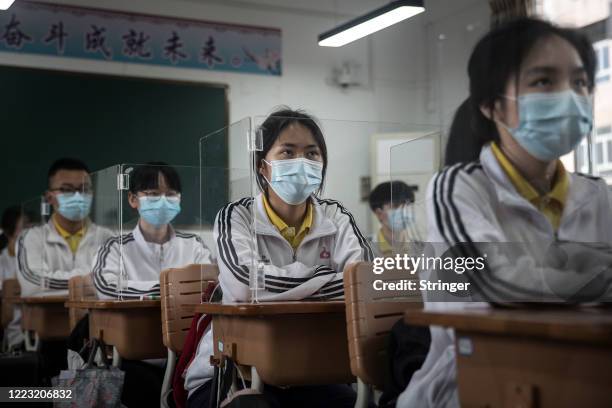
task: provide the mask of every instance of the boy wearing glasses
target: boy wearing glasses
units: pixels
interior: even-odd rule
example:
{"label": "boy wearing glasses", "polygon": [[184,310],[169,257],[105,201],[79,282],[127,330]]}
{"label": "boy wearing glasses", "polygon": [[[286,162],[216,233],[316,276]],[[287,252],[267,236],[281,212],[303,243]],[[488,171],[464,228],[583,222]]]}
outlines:
{"label": "boy wearing glasses", "polygon": [[[192,264],[211,263],[211,253],[198,235],[178,232],[170,224],[181,211],[181,181],[175,169],[162,162],[153,162],[134,168],[130,174],[129,183],[128,203],[139,215],[137,225],[130,233],[108,239],[100,248],[93,264],[93,274],[94,282],[99,298],[108,299],[120,296],[124,299],[156,298],[160,293],[159,281],[161,270],[182,267]],[[124,271],[120,280],[120,271]]]}
{"label": "boy wearing glasses", "polygon": [[20,236],[17,243],[17,274],[21,287],[22,296],[68,295],[68,281],[72,276],[90,274],[91,262],[99,246],[112,235],[110,231],[94,224],[88,218],[93,196],[88,167],[80,160],[71,158],[62,158],[53,163],[48,172],[48,187],[44,197],[53,209],[49,222],[25,230]]}

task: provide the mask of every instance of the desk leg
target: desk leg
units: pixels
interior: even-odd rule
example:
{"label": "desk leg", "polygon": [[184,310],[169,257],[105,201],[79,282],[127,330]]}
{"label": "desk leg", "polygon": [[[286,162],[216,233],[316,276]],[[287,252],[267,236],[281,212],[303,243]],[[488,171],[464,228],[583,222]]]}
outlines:
{"label": "desk leg", "polygon": [[37,351],[38,349],[39,343],[40,341],[37,333],[35,333],[34,340],[31,339],[31,334],[29,330],[25,330],[24,335],[24,342],[25,350],[28,351]]}
{"label": "desk leg", "polygon": [[366,384],[359,378],[357,378],[357,387],[358,385],[357,394],[357,399],[355,404],[355,408],[366,408],[368,407],[371,391],[370,387]]}
{"label": "desk leg", "polygon": [[115,367],[120,368],[121,362],[121,357],[119,354],[117,349],[113,345],[113,349],[112,366]]}
{"label": "desk leg", "polygon": [[171,390],[171,380],[175,369],[176,361],[176,353],[172,350],[168,349],[166,368],[162,385],[160,407],[163,408],[169,408],[168,401],[167,403],[168,396]]}
{"label": "desk leg", "polygon": [[256,367],[252,366],[251,369],[251,388],[260,392],[261,393],[263,393],[263,384],[259,375],[256,369]]}

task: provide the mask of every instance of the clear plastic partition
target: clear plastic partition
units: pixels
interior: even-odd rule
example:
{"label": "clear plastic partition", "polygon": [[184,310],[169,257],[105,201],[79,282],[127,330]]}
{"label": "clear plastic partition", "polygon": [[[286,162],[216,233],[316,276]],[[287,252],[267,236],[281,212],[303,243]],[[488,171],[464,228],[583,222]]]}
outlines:
{"label": "clear plastic partition", "polygon": [[[218,214],[215,244],[220,268],[229,270],[236,281],[249,286],[249,300],[255,302],[282,291],[281,285],[274,276],[266,283],[266,268],[287,265],[300,257],[301,245],[307,233],[317,233],[318,221],[317,208],[325,206],[327,215],[334,213],[347,215],[364,246],[377,247],[392,244],[391,232],[387,218],[380,215],[370,207],[370,193],[381,184],[389,184],[392,179],[391,168],[391,147],[429,134],[436,141],[430,149],[438,149],[424,160],[436,160],[435,168],[439,162],[439,127],[434,125],[334,120],[315,120],[302,116],[295,117],[278,115],[246,119],[206,136],[200,141],[202,208],[211,207],[210,215],[203,214],[202,230],[213,227],[213,214]],[[262,244],[264,239],[269,242],[267,235],[278,237],[279,250]],[[225,166],[221,155],[224,146],[228,146],[229,152]],[[301,204],[305,204],[301,215],[295,219],[290,219]],[[415,183],[425,184],[419,179],[411,184],[421,195],[425,188],[417,187]],[[385,195],[385,209],[391,206],[391,193]],[[316,205],[311,208],[307,204],[311,198]],[[329,249],[323,248],[322,257],[329,253]],[[381,234],[385,243],[378,242]],[[230,294],[234,301],[238,296]]]}
{"label": "clear plastic partition", "polygon": [[[120,165],[115,165],[92,173],[83,181],[80,193],[84,201],[91,200],[88,222],[89,237],[95,242],[95,250],[91,256],[91,273],[86,275],[79,289],[81,299],[97,297],[96,289],[112,284],[112,279],[106,280],[107,276],[99,272],[107,272],[112,270],[113,251],[121,233],[120,191],[118,185],[120,170]],[[110,291],[105,287],[107,297],[113,297],[115,290]],[[96,285],[93,280],[97,280]]]}
{"label": "clear plastic partition", "polygon": [[201,239],[199,166],[164,165],[158,161],[150,164],[121,164],[104,169],[92,175],[92,189],[93,201],[91,218],[102,241],[93,263],[93,277],[97,294],[101,298],[128,300],[158,299],[160,294],[160,275],[163,270],[210,262],[210,254]]}
{"label": "clear plastic partition", "polygon": [[[252,119],[246,118],[206,135],[200,139],[199,145],[200,161],[200,208],[201,212],[200,227],[201,234],[205,242],[209,243],[218,264],[231,270],[235,279],[248,288],[249,298],[253,301],[257,301],[258,290],[265,290],[264,274],[256,272],[266,261],[258,256],[258,243],[254,233],[257,220],[262,214],[257,211],[253,199],[258,191],[253,163],[257,152],[261,150],[261,134],[252,128]],[[214,277],[208,265],[201,268],[201,301],[209,301],[213,298],[210,288]]]}
{"label": "clear plastic partition", "polygon": [[391,147],[390,151],[391,195],[391,207],[389,211],[389,220],[392,231],[394,252],[419,252],[421,246],[427,239],[427,213],[426,202],[427,188],[435,173],[442,168],[442,139],[440,131],[431,130],[416,134],[409,140]]}
{"label": "clear plastic partition", "polygon": [[48,253],[46,250],[48,234],[48,228],[46,225],[50,218],[51,214],[51,207],[46,201],[44,196],[37,196],[21,203],[22,214],[24,215],[24,228],[20,236],[18,244],[18,266],[23,277],[34,286],[38,288],[36,291],[44,292],[50,289],[49,281],[44,279],[45,273],[48,263]]}

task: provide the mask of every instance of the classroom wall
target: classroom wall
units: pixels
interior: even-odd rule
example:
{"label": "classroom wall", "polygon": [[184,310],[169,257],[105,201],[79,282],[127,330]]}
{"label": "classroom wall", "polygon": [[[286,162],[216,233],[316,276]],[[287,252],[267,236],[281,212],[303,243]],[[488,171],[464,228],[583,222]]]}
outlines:
{"label": "classroom wall", "polygon": [[[447,36],[443,74],[452,88],[445,91],[447,100],[453,103],[458,99],[457,94],[465,94],[465,64],[476,35],[465,32],[465,27],[471,23],[477,27],[475,33],[488,26],[488,5],[482,0],[426,0],[428,12],[342,48],[332,49],[316,46],[316,35],[335,25],[337,18],[319,15],[294,15],[281,11],[260,11],[223,6],[217,3],[208,4],[204,1],[156,0],[56,0],[52,3],[58,3],[178,17],[261,25],[281,28],[283,32],[283,77],[271,77],[98,61],[73,61],[63,58],[19,55],[0,53],[0,63],[38,67],[172,79],[181,79],[225,83],[230,87],[230,117],[232,121],[247,116],[269,113],[270,108],[282,103],[305,107],[320,117],[378,121],[432,122],[439,117],[437,96],[428,91],[429,85],[435,84],[437,37],[441,32]],[[341,65],[345,61],[359,64],[364,72],[365,87],[345,91],[328,83],[333,68]]]}
{"label": "classroom wall", "polygon": [[[29,56],[0,53],[0,63],[122,75],[224,83],[229,86],[229,100],[230,122],[247,116],[264,115],[279,104],[305,108],[319,117],[350,120],[438,124],[446,128],[455,109],[467,95],[466,62],[478,32],[488,27],[488,4],[481,0],[426,0],[428,12],[345,47],[334,49],[317,47],[316,36],[346,18],[314,13],[297,15],[271,9],[263,11],[224,6],[216,2],[208,4],[203,1],[158,0],[56,0],[57,3],[179,17],[278,27],[283,32],[283,76],[271,77],[97,61],[73,61],[41,56]],[[358,77],[362,85],[354,89],[343,90],[331,83],[332,70],[341,66],[344,61],[358,67]],[[356,156],[365,158],[359,165],[364,171],[368,170],[369,140],[354,140],[352,150]],[[357,217],[365,222],[368,207],[351,192],[348,205],[359,213]],[[328,140],[330,153],[344,148],[346,141]],[[358,176],[345,183],[354,192]],[[240,147],[230,144],[230,152],[238,152]],[[350,196],[339,190],[334,190],[340,196]],[[476,27],[471,32],[465,28],[469,25]],[[438,40],[443,33],[445,41]]]}

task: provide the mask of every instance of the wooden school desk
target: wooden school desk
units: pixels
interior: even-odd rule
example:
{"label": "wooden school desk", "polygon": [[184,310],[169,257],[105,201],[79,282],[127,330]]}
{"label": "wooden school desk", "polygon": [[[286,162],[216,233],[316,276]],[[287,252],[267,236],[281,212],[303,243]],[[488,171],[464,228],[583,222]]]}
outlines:
{"label": "wooden school desk", "polygon": [[121,358],[137,360],[165,358],[167,352],[162,340],[161,311],[161,300],[83,300],[66,302],[66,307],[87,309],[89,313],[89,330],[90,338],[100,338],[108,345],[113,346],[113,365],[118,366]]}
{"label": "wooden school desk", "polygon": [[[41,296],[39,297],[23,297],[19,299],[22,309],[22,328],[25,333],[25,342],[26,350],[31,351],[38,349],[40,340],[55,340],[67,338],[70,334],[68,310],[64,306],[65,301],[67,300],[67,296]],[[34,340],[29,336],[34,333]]]}
{"label": "wooden school desk", "polygon": [[251,373],[252,388],[261,389],[262,383],[277,386],[348,383],[354,381],[354,377],[351,373],[349,360],[345,313],[345,305],[343,301],[331,301],[329,302],[270,302],[255,304],[231,304],[209,303],[185,306],[185,308],[200,313],[211,314],[213,318],[214,355],[217,360],[224,355],[230,357],[239,365],[250,367]]}
{"label": "wooden school desk", "polygon": [[609,371],[612,366],[612,308],[554,309],[483,309],[439,312],[410,310],[405,313],[405,322],[414,325],[436,325],[455,329],[459,395],[463,407],[520,407],[524,408],[601,407],[612,407],[612,376]]}

